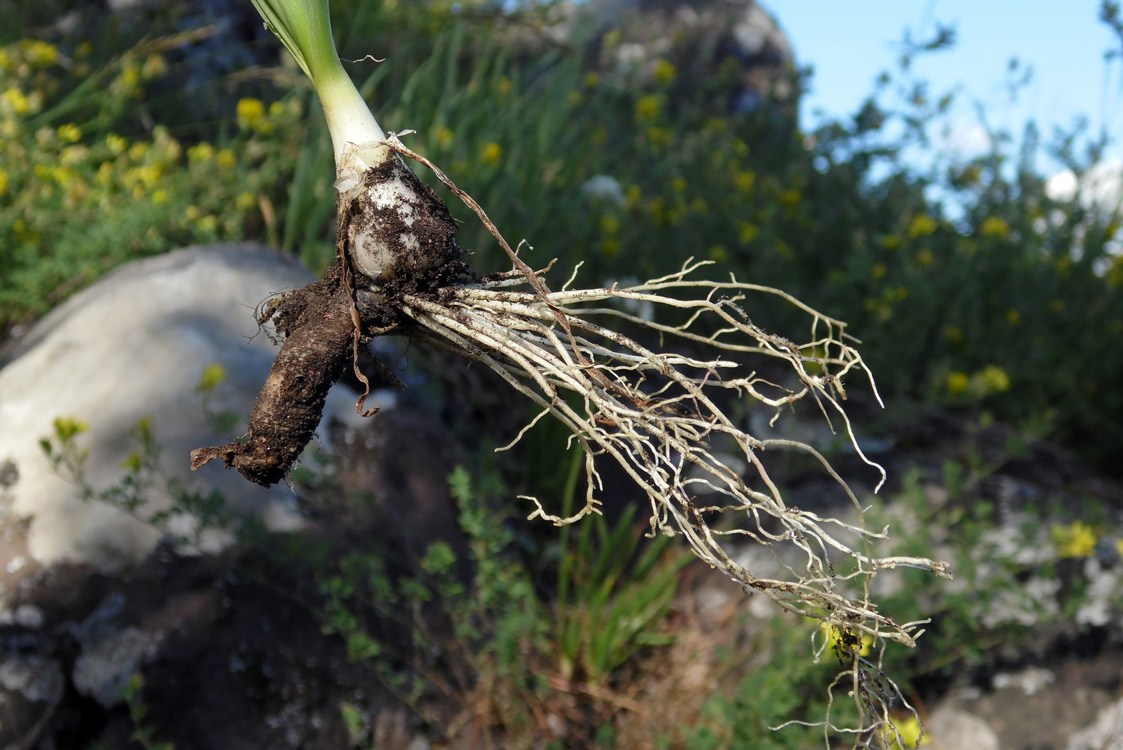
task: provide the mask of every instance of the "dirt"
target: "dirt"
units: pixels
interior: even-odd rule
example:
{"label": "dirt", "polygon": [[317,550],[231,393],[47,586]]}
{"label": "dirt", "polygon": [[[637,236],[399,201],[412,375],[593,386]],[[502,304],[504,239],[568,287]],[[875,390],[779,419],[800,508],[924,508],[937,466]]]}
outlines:
{"label": "dirt", "polygon": [[[247,434],[227,444],[193,450],[190,463],[195,470],[218,458],[251,482],[268,487],[282,480],[310,441],[320,421],[328,392],[350,362],[362,383],[368,383],[357,362],[363,345],[372,337],[396,331],[401,322],[401,299],[404,294],[434,294],[441,288],[470,279],[473,274],[456,240],[456,224],[443,201],[395,156],[365,174],[360,189],[339,197],[336,262],[320,281],[265,302],[258,315],[259,325],[271,321],[284,343],[251,412]],[[396,203],[380,199],[378,190],[388,183],[407,185]],[[372,253],[389,262],[371,264]],[[377,271],[377,277],[366,276],[359,268]],[[356,406],[362,413],[365,393]]]}

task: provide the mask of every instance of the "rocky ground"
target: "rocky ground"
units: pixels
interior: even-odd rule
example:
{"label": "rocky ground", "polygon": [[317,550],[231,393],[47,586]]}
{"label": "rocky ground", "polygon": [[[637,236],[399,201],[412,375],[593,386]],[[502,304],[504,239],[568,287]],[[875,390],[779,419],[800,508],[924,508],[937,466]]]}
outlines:
{"label": "rocky ground", "polygon": [[[277,530],[264,544],[227,546],[207,554],[130,532],[128,545],[105,543],[43,546],[43,533],[57,540],[115,539],[113,521],[70,495],[48,527],[27,518],[35,509],[18,498],[37,474],[0,454],[0,746],[21,748],[152,747],[164,740],[179,748],[482,748],[482,740],[465,735],[443,744],[425,731],[373,673],[349,660],[342,638],[324,634],[316,580],[285,556],[338,555],[371,548],[419,549],[437,539],[465,551],[446,477],[466,453],[451,435],[439,388],[420,389],[426,397],[383,398],[384,413],[361,424],[349,418],[350,398],[341,399],[334,428],[321,430],[333,464],[331,484],[304,483],[258,501],[259,509],[278,502],[300,510],[301,524]],[[892,477],[879,502],[891,502],[909,489],[903,477],[918,477],[915,491],[935,508],[986,500],[998,504],[1000,524],[981,538],[997,550],[1025,539],[1028,510],[1060,507],[1057,523],[1093,517],[1101,531],[1094,553],[1055,560],[1044,522],[1037,546],[1012,553],[1033,557],[1005,586],[1014,591],[1044,586],[1034,639],[990,647],[969,669],[931,670],[914,699],[928,727],[933,748],[1094,750],[1123,749],[1123,565],[1113,545],[1123,527],[1123,483],[1090,471],[1062,448],[1034,442],[1012,451],[1014,433],[994,424],[982,429],[961,417],[918,409],[908,413],[891,406],[879,437],[863,440]],[[673,614],[675,643],[633,671],[633,683],[619,693],[617,747],[649,747],[656,730],[695,720],[705,696],[722,688],[722,647],[737,648],[774,612],[705,569],[687,568]],[[57,354],[79,372],[112,353],[93,354],[87,345],[125,347],[111,355],[131,362],[151,343],[142,336],[217,341],[213,325],[192,329],[182,308],[170,318],[173,329],[150,329],[155,311],[119,340],[86,307],[66,318],[96,326],[85,332],[53,322],[52,329],[69,331]],[[0,403],[9,430],[15,413],[48,413],[41,425],[24,427],[24,438],[37,441],[69,387],[42,375],[25,380],[17,403],[6,380]],[[252,398],[269,360],[244,356],[245,334],[236,332],[225,346],[240,356],[226,359],[230,404]],[[146,404],[172,415],[188,413],[183,394],[194,390],[201,360],[162,377],[165,393],[145,392]],[[793,465],[784,479],[799,507],[814,507],[823,488]],[[262,248],[216,250],[246,273],[274,266]],[[461,383],[446,392],[479,394],[484,411],[503,412],[503,399],[490,402],[486,382]],[[116,432],[102,447],[106,467],[119,466],[131,449]],[[948,462],[980,467],[955,493],[948,488]],[[833,437],[808,421],[792,420],[790,429],[826,447]],[[867,466],[843,458],[838,466],[860,486],[872,482]],[[1088,593],[1070,613],[1049,608],[1074,586]],[[10,378],[26,348],[15,348],[0,376]],[[174,259],[146,261],[149,273],[164,274]],[[348,707],[361,707],[360,736],[346,718]],[[996,621],[1025,614],[992,609],[978,614]],[[304,282],[293,279],[267,279],[265,291]],[[544,727],[581,717],[576,713],[543,718]],[[935,540],[953,555],[955,529]],[[111,405],[115,389],[107,388],[96,397],[101,408]],[[255,289],[241,303],[247,316],[262,292]],[[70,411],[85,403],[80,399],[62,403]],[[85,437],[97,440],[96,419]],[[217,348],[198,357],[222,357]],[[205,311],[216,302],[197,300]]]}

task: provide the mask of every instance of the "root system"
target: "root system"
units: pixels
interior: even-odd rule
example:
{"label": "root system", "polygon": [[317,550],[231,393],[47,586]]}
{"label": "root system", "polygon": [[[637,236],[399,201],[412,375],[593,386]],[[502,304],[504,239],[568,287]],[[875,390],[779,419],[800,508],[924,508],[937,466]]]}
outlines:
{"label": "root system", "polygon": [[[538,419],[550,416],[564,424],[584,453],[588,493],[584,507],[569,517],[554,516],[532,497],[532,516],[565,525],[598,510],[599,460],[614,460],[645,494],[650,504],[652,532],[682,537],[697,557],[749,590],[762,592],[786,609],[827,622],[852,641],[862,633],[912,646],[922,623],[897,623],[870,601],[870,581],[879,571],[905,565],[948,576],[948,565],[919,557],[878,557],[872,550],[887,532],[865,527],[861,501],[815,448],[793,440],[757,437],[746,432],[745,420],[730,416],[729,403],[742,403],[779,414],[797,402],[809,403],[847,435],[856,454],[880,472],[862,453],[844,409],[844,379],[858,373],[877,394],[873,381],[843,324],[777,290],[736,280],[712,281],[698,277],[707,263],[688,261],[675,273],[628,287],[573,289],[573,277],[557,292],[546,285],[546,270],[532,270],[504,239],[477,203],[428,161],[393,138],[385,143],[394,152],[424,164],[480,218],[509,256],[513,270],[479,279],[472,277],[455,240],[455,227],[447,210],[426,187],[417,187],[404,213],[341,199],[338,264],[324,280],[266,304],[260,320],[271,319],[286,341],[254,409],[245,439],[193,452],[195,467],[218,457],[252,481],[270,485],[284,476],[315,429],[327,390],[369,337],[392,330],[448,348],[493,370],[515,390],[542,407]],[[762,457],[778,451],[799,451],[816,461],[854,508],[846,522],[788,505]],[[805,317],[810,335],[801,344],[759,328],[748,313],[761,295],[782,299]],[[889,722],[887,699],[857,689],[881,670],[853,649],[847,682],[870,727]],[[773,552],[774,565],[751,571],[732,544],[739,540]],[[363,265],[376,279],[356,268],[357,246],[373,235],[381,237],[382,255]],[[366,192],[380,181],[406,179],[397,167],[364,178]],[[758,374],[755,362],[781,365],[788,375],[768,380]],[[622,334],[617,323],[646,334],[636,338]],[[415,221],[423,209],[432,224]],[[640,341],[659,340],[657,349]]]}

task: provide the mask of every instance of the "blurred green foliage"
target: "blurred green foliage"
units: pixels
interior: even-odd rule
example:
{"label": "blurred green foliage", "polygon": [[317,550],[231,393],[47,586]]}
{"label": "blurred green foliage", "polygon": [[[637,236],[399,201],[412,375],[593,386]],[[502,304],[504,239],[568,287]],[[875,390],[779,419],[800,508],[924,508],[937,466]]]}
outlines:
{"label": "blurred green foliage", "polygon": [[[1040,166],[1046,157],[1086,176],[1102,159],[1102,143],[1077,130],[1042,144],[1031,124],[1019,138],[994,132],[989,154],[960,161],[932,152],[926,139],[952,104],[911,78],[908,55],[854,116],[802,132],[774,108],[731,119],[683,106],[678,71],[668,62],[646,90],[627,89],[582,66],[581,54],[533,36],[535,16],[497,17],[479,5],[336,2],[341,52],[388,130],[416,129],[406,142],[432,159],[481,203],[511,240],[528,239],[538,264],[557,256],[565,270],[582,261],[584,284],[667,273],[692,256],[715,260],[716,271],[781,288],[850,323],[886,396],[988,411],[1005,420],[1049,425],[1048,434],[1104,462],[1123,444],[1123,393],[1116,385],[1123,368],[1123,262],[1116,252],[1119,206],[1090,205],[1086,194],[1050,198]],[[195,242],[259,238],[294,253],[318,270],[332,258],[333,191],[328,138],[313,97],[292,63],[268,37],[245,39],[245,53],[270,63],[226,76],[205,90],[214,119],[191,119],[194,89],[170,90],[204,32],[175,30],[173,13],[161,23],[148,19],[147,35],[127,34],[120,24],[103,28],[106,40],[130,45],[114,48],[54,31],[12,41],[0,54],[0,329],[38,315],[122,261]],[[490,237],[461,206],[453,206],[478,272],[502,270],[506,262]],[[752,312],[770,326],[783,326],[763,310]]]}
{"label": "blurred green foliage", "polygon": [[[1123,446],[1123,346],[1123,264],[1118,253],[1119,207],[1047,192],[1043,164],[1064,164],[1079,179],[1101,164],[1103,143],[1077,130],[1043,144],[1031,124],[1017,139],[995,132],[990,153],[960,162],[932,152],[925,137],[948,113],[952,101],[933,95],[903,67],[885,80],[855,116],[802,131],[771,109],[736,118],[716,117],[682,105],[680,73],[669,62],[647,90],[627,90],[583,66],[579,53],[532,39],[518,24],[459,3],[334,2],[343,58],[362,61],[350,64],[385,128],[418,130],[404,139],[476,197],[511,240],[529,239],[533,266],[558,256],[563,274],[580,261],[584,284],[665,274],[692,256],[713,260],[721,273],[783,289],[850,324],[888,399],[911,399],[1034,425],[1104,464]],[[0,334],[37,316],[122,262],[195,242],[266,240],[320,269],[333,257],[331,145],[314,99],[296,68],[268,37],[246,38],[242,52],[267,64],[220,77],[203,89],[179,86],[205,32],[177,30],[174,13],[139,30],[107,23],[76,39],[50,26],[44,5],[23,2],[0,51]],[[352,659],[375,662],[385,683],[423,715],[437,694],[479,701],[480,717],[512,736],[536,730],[535,709],[563,699],[572,679],[613,683],[653,648],[666,647],[679,562],[640,542],[629,518],[611,526],[600,519],[559,535],[558,547],[540,551],[558,566],[544,587],[541,569],[518,559],[519,541],[496,510],[507,496],[498,475],[458,472],[452,477],[474,573],[464,581],[448,546],[431,546],[414,577],[401,577],[380,554],[352,554],[319,571],[325,630],[344,639]],[[954,568],[966,586],[952,589],[913,571],[884,608],[908,616],[939,615],[923,658],[889,655],[894,676],[980,664],[988,650],[1034,637],[1017,619],[987,627],[979,609],[1003,604],[1020,613],[1044,606],[1009,582],[1028,569],[989,537],[991,507],[979,502],[931,506],[918,476],[912,476],[895,504],[922,521],[900,539],[903,553],[936,553],[936,528],[955,535]],[[815,717],[830,670],[805,659],[806,631],[783,627],[753,646],[774,659],[732,674],[666,747],[807,746],[807,728],[767,735],[765,729],[794,716]],[[465,208],[453,205],[478,272],[503,270],[506,259]],[[61,422],[43,447],[58,466],[81,469],[80,421]],[[1059,558],[1089,557],[1102,531],[1074,524],[1051,529]],[[100,498],[135,511],[133,490],[146,480],[152,446],[143,441],[120,491]],[[952,494],[986,469],[949,461],[943,483]],[[580,708],[611,732],[611,699]],[[1048,544],[1037,525],[1018,544],[1027,550]],[[557,481],[564,503],[576,493],[563,464]],[[752,310],[769,327],[784,326],[773,310]],[[214,520],[209,498],[195,498],[195,513]],[[361,735],[362,718],[353,707],[349,725]]]}

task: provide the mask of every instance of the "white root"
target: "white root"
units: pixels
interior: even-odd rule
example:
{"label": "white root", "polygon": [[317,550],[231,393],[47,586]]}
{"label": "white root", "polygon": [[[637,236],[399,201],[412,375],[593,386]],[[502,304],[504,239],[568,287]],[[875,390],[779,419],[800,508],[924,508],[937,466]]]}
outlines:
{"label": "white root", "polygon": [[[677,272],[628,287],[574,289],[577,268],[558,292],[550,289],[544,277],[554,264],[533,271],[509,245],[477,202],[426,159],[392,137],[384,143],[394,152],[424,164],[477,215],[508,255],[514,268],[474,284],[444,288],[439,295],[404,294],[401,307],[414,333],[484,364],[543,410],[501,451],[510,449],[547,413],[560,421],[585,452],[586,504],[568,518],[550,514],[536,498],[531,516],[564,526],[600,510],[596,495],[602,488],[596,461],[612,458],[645,494],[650,504],[652,532],[683,536],[694,554],[750,591],[763,592],[784,609],[821,621],[841,635],[833,650],[845,667],[828,689],[830,707],[836,689],[846,689],[861,717],[857,728],[838,727],[829,717],[818,723],[830,748],[830,732],[853,737],[855,747],[867,747],[892,729],[891,704],[916,713],[881,667],[882,648],[875,663],[864,658],[862,637],[914,646],[927,621],[896,623],[871,600],[871,580],[882,570],[911,566],[950,579],[948,563],[912,556],[877,557],[871,550],[889,531],[867,529],[860,499],[818,450],[802,441],[752,436],[731,415],[745,404],[773,410],[772,424],[785,409],[810,396],[829,425],[836,414],[855,453],[885,479],[884,469],[864,455],[842,402],[847,397],[842,380],[855,371],[862,372],[879,404],[876,385],[842,322],[824,315],[780,290],[730,279],[720,283],[695,277],[708,262],[688,260]],[[762,456],[784,450],[810,455],[853,507],[854,522],[823,516],[787,505]],[[810,324],[810,340],[800,345],[759,328],[747,315],[748,304],[762,294],[780,299],[804,315]],[[780,573],[758,574],[739,561],[731,541],[742,537],[774,551]],[[657,311],[650,317],[627,312],[636,303]],[[607,326],[612,322],[625,323],[634,337]],[[767,364],[772,376],[776,383],[757,372]],[[642,342],[658,340],[658,350]]]}
{"label": "white root", "polygon": [[[835,384],[853,369],[867,371],[857,351],[844,341],[842,324],[801,305],[813,323],[831,332],[802,347],[759,329],[742,309],[747,293],[772,290],[731,281],[716,284],[691,277],[706,263],[690,261],[677,273],[632,287],[549,291],[540,275],[522,279],[522,290],[512,284],[512,277],[449,290],[439,301],[423,296],[406,296],[404,311],[426,336],[481,362],[568,427],[586,451],[590,487],[596,486],[592,458],[603,455],[615,459],[650,500],[654,530],[683,536],[698,557],[744,586],[763,592],[791,611],[839,622],[849,628],[913,645],[916,625],[899,626],[864,599],[844,590],[843,581],[900,566],[918,567],[946,576],[946,565],[917,557],[874,558],[867,547],[885,533],[789,507],[768,472],[761,454],[776,449],[800,450],[814,457],[862,516],[858,499],[825,458],[809,445],[788,440],[761,440],[745,432],[727,414],[728,402],[748,398],[777,409],[811,395],[845,417]],[[737,534],[767,545],[790,544],[801,551],[802,568],[789,580],[762,579],[736,561],[720,539]],[[679,339],[684,351],[703,351],[711,359],[652,349],[593,320],[618,317],[667,339]],[[636,300],[686,313],[686,321],[675,325],[650,323],[610,307],[613,300]],[[795,378],[784,391],[750,372],[738,361],[750,354],[784,361]],[[725,466],[712,445],[718,440],[733,447],[751,469],[744,477]],[[549,514],[536,499],[533,516],[564,525],[597,510],[591,493],[584,508],[568,519]],[[857,447],[850,422],[842,420],[851,443]],[[699,488],[721,503],[699,500]],[[803,354],[813,346],[816,357]],[[849,559],[852,571],[839,561]]]}

